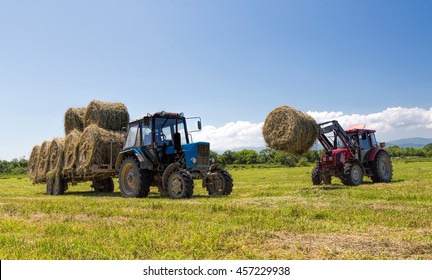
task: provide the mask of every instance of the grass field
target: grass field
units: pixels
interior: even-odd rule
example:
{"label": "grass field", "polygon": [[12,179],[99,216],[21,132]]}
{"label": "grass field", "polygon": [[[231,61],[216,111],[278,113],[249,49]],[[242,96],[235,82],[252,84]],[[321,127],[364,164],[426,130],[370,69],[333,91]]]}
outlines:
{"label": "grass field", "polygon": [[48,196],[44,194],[45,185],[32,185],[26,177],[0,178],[0,259],[223,259],[432,259],[432,162],[395,162],[393,182],[386,184],[372,184],[368,179],[362,186],[346,187],[334,178],[332,186],[312,186],[310,176],[311,167],[285,168],[229,168],[234,180],[234,192],[228,197],[208,197],[200,182],[196,180],[194,195],[190,200],[175,200],[160,198],[155,188],[145,199],[121,199],[117,184],[114,194],[99,194],[92,192],[88,183],[70,187],[64,196]]}

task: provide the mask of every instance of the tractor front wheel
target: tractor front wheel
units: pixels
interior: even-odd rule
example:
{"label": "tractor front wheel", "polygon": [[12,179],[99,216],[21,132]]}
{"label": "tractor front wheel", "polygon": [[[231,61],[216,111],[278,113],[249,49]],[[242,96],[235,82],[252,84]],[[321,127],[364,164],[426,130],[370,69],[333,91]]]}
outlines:
{"label": "tractor front wheel", "polygon": [[319,185],[322,183],[324,183],[326,185],[331,185],[331,176],[329,175],[322,175],[322,167],[318,165],[314,167],[312,171],[312,175],[311,176],[313,185]]}
{"label": "tractor front wheel", "polygon": [[233,186],[233,181],[232,177],[226,169],[223,168],[219,168],[211,172],[207,173],[206,177],[203,180],[203,185],[207,190],[209,195],[228,195],[232,192]]}
{"label": "tractor front wheel", "polygon": [[344,166],[343,171],[343,175],[342,173],[341,179],[344,184],[348,186],[356,186],[362,184],[363,180],[363,170],[360,164],[356,162],[347,162]]}
{"label": "tractor front wheel", "polygon": [[190,174],[186,170],[179,168],[175,168],[169,175],[167,180],[166,185],[167,192],[170,198],[175,199],[185,198],[189,198],[192,196],[194,187],[193,180]]}
{"label": "tractor front wheel", "polygon": [[140,170],[138,161],[133,157],[128,157],[124,159],[120,167],[119,176],[119,181],[120,189],[122,196],[126,198],[145,197],[148,195],[150,188],[151,181],[149,177],[147,172]]}

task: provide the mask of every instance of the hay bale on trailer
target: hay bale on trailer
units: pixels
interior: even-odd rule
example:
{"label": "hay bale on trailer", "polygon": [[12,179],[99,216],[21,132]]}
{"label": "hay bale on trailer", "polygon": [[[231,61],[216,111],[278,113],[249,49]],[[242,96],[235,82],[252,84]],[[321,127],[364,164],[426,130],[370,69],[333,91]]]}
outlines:
{"label": "hay bale on trailer", "polygon": [[74,168],[78,155],[78,146],[80,138],[82,133],[78,130],[74,129],[66,136],[64,144],[64,169],[69,169]]}
{"label": "hay bale on trailer", "polygon": [[85,174],[89,167],[94,164],[104,164],[115,163],[116,156],[122,149],[125,139],[125,132],[120,132],[112,131],[101,128],[94,124],[93,124],[86,127],[80,138],[78,146],[78,156],[76,164],[77,168],[79,174]]}
{"label": "hay bale on trailer", "polygon": [[41,146],[38,158],[38,162],[37,167],[35,179],[34,183],[38,183],[47,181],[46,180],[46,176],[48,171],[49,165],[48,166],[49,155],[50,141],[44,141]]}
{"label": "hay bale on trailer", "polygon": [[104,129],[118,131],[123,129],[121,128],[127,127],[129,122],[129,115],[128,111],[126,107],[123,103],[111,103],[94,100],[95,101],[91,101],[86,110],[85,117],[85,127],[94,124]]}
{"label": "hay bale on trailer", "polygon": [[71,131],[76,130],[83,132],[84,128],[84,118],[85,116],[86,108],[69,108],[66,112],[64,118],[64,125],[65,135],[68,135]]}
{"label": "hay bale on trailer", "polygon": [[265,141],[270,148],[287,152],[296,155],[300,155],[308,151],[312,147],[318,136],[318,129],[316,121],[309,115],[289,106],[276,107],[272,112],[270,112],[265,121],[263,128],[263,136]]}
{"label": "hay bale on trailer", "polygon": [[64,162],[64,145],[65,139],[63,138],[54,138],[51,142],[49,147],[48,160],[48,171],[46,176],[48,180],[53,178],[56,176],[60,176],[63,168]]}
{"label": "hay bale on trailer", "polygon": [[34,182],[36,181],[37,171],[38,166],[39,154],[41,147],[42,146],[37,145],[33,147],[28,163],[28,174],[33,183]]}

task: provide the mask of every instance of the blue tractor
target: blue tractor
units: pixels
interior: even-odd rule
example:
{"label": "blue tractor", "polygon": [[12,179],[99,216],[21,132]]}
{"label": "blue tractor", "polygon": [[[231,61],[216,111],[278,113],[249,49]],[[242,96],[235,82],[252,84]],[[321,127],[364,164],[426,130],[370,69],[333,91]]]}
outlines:
{"label": "blue tractor", "polygon": [[[138,197],[147,197],[151,186],[157,186],[161,195],[176,199],[181,198],[188,198],[192,196],[194,188],[194,179],[201,179],[203,187],[207,189],[209,195],[228,195],[232,192],[233,180],[227,170],[216,164],[210,156],[210,144],[206,142],[191,143],[191,136],[188,132],[186,119],[182,113],[169,113],[164,111],[147,115],[134,121],[130,122],[124,147],[117,157],[114,168],[118,171],[120,189],[122,196],[127,198]],[[195,118],[197,122],[197,129],[201,131],[201,122],[199,118]]]}

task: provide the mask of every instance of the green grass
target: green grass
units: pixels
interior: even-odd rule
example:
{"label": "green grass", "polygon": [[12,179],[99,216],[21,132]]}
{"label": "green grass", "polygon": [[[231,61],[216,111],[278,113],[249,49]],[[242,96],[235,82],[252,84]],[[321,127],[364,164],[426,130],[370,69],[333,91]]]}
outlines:
{"label": "green grass", "polygon": [[0,177],[0,259],[226,259],[432,259],[432,167],[430,162],[409,162],[395,161],[393,182],[386,184],[373,184],[368,180],[361,186],[347,187],[335,178],[331,186],[312,186],[310,176],[311,167],[285,168],[229,168],[234,180],[234,191],[229,197],[208,197],[199,180],[195,182],[194,197],[185,200],[162,199],[154,188],[147,199],[122,199],[117,185],[114,194],[98,194],[91,191],[89,183],[71,186],[64,196],[48,196],[44,194],[45,185],[32,185],[26,177]]}

